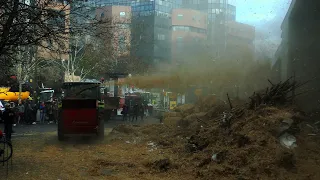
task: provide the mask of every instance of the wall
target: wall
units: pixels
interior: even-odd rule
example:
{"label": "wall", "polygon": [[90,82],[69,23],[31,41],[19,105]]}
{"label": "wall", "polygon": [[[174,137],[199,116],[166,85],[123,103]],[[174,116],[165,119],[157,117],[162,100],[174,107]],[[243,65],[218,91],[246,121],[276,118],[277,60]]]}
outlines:
{"label": "wall", "polygon": [[320,110],[320,83],[319,79],[320,71],[320,63],[319,59],[320,55],[320,34],[319,36],[320,28],[320,1],[297,1],[291,13],[289,20],[288,26],[289,30],[288,41],[288,75],[291,76],[295,74],[297,81],[302,82],[313,80],[302,88],[296,93],[303,92],[307,92],[302,95],[297,97],[297,102],[304,110],[309,111],[313,111]]}
{"label": "wall", "polygon": [[281,27],[282,31],[282,42],[277,51],[273,65],[273,71],[281,70],[275,75],[275,79],[282,80],[282,81],[293,76],[300,83],[311,81],[297,90],[296,94],[304,93],[296,97],[296,102],[299,107],[308,112],[320,111],[320,83],[319,79],[320,71],[320,63],[319,59],[320,53],[320,37],[319,33],[320,29],[320,1],[299,1],[293,0]]}
{"label": "wall", "polygon": [[232,55],[232,58],[242,58],[242,59],[251,61],[254,59],[254,55],[255,49],[253,43],[253,42],[255,38],[255,28],[252,26],[245,24],[233,21],[229,21],[227,22],[226,23],[226,29],[227,33],[226,40],[226,46],[228,54],[228,55]]}
{"label": "wall", "polygon": [[171,50],[173,62],[182,62],[186,60],[184,59],[190,55],[187,54],[196,49],[197,46],[202,44],[201,48],[205,46],[205,41],[204,41],[207,37],[206,32],[207,34],[207,15],[204,13],[196,10],[186,9],[173,9],[172,12],[172,24],[171,28],[172,32],[172,48]]}
{"label": "wall", "polygon": [[[61,38],[59,41],[60,44],[62,42],[63,47],[58,44],[58,42],[52,42],[52,50],[48,49],[49,48],[44,48],[39,46],[37,52],[37,56],[40,58],[51,60],[63,59],[68,60],[69,58],[68,52],[69,48],[69,32],[70,22],[70,18],[68,14],[70,14],[70,7],[69,5],[65,5],[61,3],[53,3],[47,6],[49,7],[46,8],[49,8],[60,11],[64,11],[66,15],[65,18],[65,30],[64,34],[61,34]],[[49,45],[48,42],[44,41],[43,44],[44,47],[48,46]]]}
{"label": "wall", "polygon": [[96,9],[96,15],[100,20],[104,21],[100,26],[100,31],[106,36],[103,40],[104,45],[113,49],[112,55],[113,53],[116,59],[119,56],[126,56],[130,54],[131,36],[131,27],[130,29],[131,21],[131,6],[106,6]]}

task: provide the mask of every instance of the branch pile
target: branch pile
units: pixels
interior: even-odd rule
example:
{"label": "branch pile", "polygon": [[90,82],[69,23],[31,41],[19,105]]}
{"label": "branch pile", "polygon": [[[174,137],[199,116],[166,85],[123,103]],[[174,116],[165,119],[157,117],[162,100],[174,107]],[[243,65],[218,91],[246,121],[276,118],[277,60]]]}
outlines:
{"label": "branch pile", "polygon": [[[292,101],[294,97],[294,92],[297,87],[303,85],[301,84],[297,84],[297,82],[296,81],[292,81],[290,77],[289,79],[288,79],[284,82],[280,82],[277,84],[273,84],[269,79],[270,84],[272,85],[270,89],[268,88],[270,87],[267,88],[263,91],[259,93],[255,92],[254,93],[250,98],[249,107],[249,109],[255,109],[261,105],[274,105],[285,104]],[[292,95],[288,97],[289,93],[292,93]]]}

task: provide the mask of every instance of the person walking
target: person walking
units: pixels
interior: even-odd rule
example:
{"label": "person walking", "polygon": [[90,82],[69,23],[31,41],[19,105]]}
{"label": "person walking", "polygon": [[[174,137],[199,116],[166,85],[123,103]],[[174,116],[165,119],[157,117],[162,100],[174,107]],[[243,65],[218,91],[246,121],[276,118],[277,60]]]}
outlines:
{"label": "person walking", "polygon": [[139,105],[136,103],[133,108],[133,112],[132,123],[134,120],[135,118],[135,121],[137,121],[139,114]]}
{"label": "person walking", "polygon": [[123,121],[126,121],[128,116],[129,109],[127,105],[125,104],[124,103],[122,113],[123,117]]}
{"label": "person walking", "polygon": [[2,117],[4,121],[4,128],[5,136],[7,141],[11,142],[11,136],[13,131],[12,127],[14,122],[15,115],[13,110],[11,109],[10,104],[6,104],[5,107],[5,112],[4,110],[3,115]]}
{"label": "person walking", "polygon": [[54,116],[53,107],[52,103],[48,104],[46,107],[47,113],[49,120],[49,124],[55,123],[54,122]]}
{"label": "person walking", "polygon": [[32,121],[33,116],[32,118],[33,113],[33,109],[30,101],[28,100],[26,103],[25,111],[25,115],[26,123],[28,124],[32,124],[33,120]]}
{"label": "person walking", "polygon": [[34,124],[36,124],[37,116],[37,109],[38,111],[37,103],[33,101],[31,103],[32,110],[31,114],[32,112],[31,116],[32,120],[32,124],[36,125]]}
{"label": "person walking", "polygon": [[40,111],[40,122],[43,123],[44,123],[45,118],[46,114],[45,109],[45,103],[43,102],[40,103],[40,109],[39,107]]}
{"label": "person walking", "polygon": [[143,121],[144,117],[145,109],[143,105],[144,104],[140,104],[139,109],[139,114],[141,118],[141,121]]}
{"label": "person walking", "polygon": [[21,123],[19,122],[24,123],[24,116],[25,108],[23,104],[21,103],[19,103],[17,110],[18,108],[18,124],[19,124]]}

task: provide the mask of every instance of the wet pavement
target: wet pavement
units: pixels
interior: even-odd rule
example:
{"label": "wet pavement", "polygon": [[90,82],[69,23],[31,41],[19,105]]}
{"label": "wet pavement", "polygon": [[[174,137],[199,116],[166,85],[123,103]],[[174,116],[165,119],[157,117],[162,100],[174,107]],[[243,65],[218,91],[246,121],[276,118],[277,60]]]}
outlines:
{"label": "wet pavement", "polygon": [[[33,125],[29,125],[21,124],[14,127],[13,128],[13,129],[15,133],[11,136],[24,136],[31,135],[35,133],[53,132],[57,130],[57,125],[55,124],[38,124],[40,123]],[[151,117],[145,117],[143,121],[139,120],[141,119],[139,117],[137,122],[125,121],[123,121],[122,118],[114,118],[110,120],[105,122],[105,128],[113,128],[121,124],[140,124],[138,125],[147,124],[155,124],[159,123],[159,119],[158,119]],[[0,130],[4,130],[3,124],[1,122],[0,126]]]}

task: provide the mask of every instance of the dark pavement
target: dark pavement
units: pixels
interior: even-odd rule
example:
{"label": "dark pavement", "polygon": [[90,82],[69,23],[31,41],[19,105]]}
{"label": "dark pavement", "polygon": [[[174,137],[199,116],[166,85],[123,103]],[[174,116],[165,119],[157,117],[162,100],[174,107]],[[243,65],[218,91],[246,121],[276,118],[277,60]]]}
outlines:
{"label": "dark pavement", "polygon": [[[29,125],[21,124],[14,127],[13,126],[13,130],[16,132],[13,134],[13,138],[15,136],[22,136],[31,135],[35,133],[53,132],[57,130],[57,125],[55,124],[39,124],[39,123],[35,125]],[[113,119],[110,120],[105,122],[105,128],[113,128],[121,124],[140,124],[138,125],[147,124],[155,124],[159,123],[159,119],[158,119],[151,117],[145,117],[143,123],[139,118],[137,122],[131,123],[133,122],[123,121],[121,118]],[[4,130],[2,122],[0,125],[0,129],[3,131]]]}

